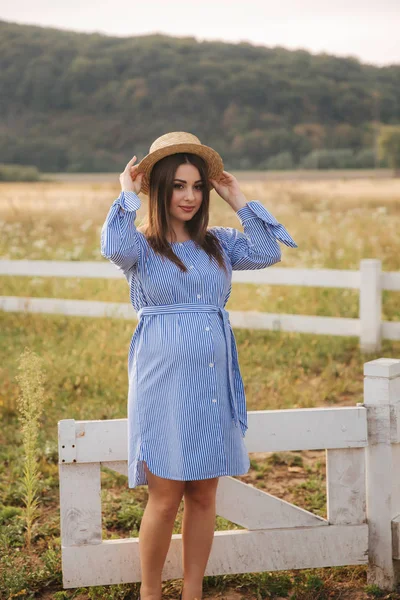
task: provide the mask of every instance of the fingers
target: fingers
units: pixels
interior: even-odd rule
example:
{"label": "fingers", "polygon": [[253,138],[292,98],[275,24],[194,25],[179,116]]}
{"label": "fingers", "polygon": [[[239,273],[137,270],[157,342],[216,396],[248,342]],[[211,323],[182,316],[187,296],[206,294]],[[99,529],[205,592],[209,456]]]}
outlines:
{"label": "fingers", "polygon": [[126,168],[129,169],[137,159],[136,155],[134,155],[132,159],[127,163]]}
{"label": "fingers", "polygon": [[222,182],[225,178],[226,177],[222,174],[220,174],[218,179],[211,178],[209,179],[213,184],[216,183],[217,183],[217,184]]}
{"label": "fingers", "polygon": [[144,173],[138,173],[137,170],[131,170],[130,175],[132,180],[136,180],[136,179],[141,182],[144,176]]}
{"label": "fingers", "polygon": [[131,175],[132,176],[136,176],[137,174],[137,170],[138,166],[136,165],[132,166],[130,166],[129,171]]}
{"label": "fingers", "polygon": [[136,155],[127,163],[126,167],[126,171],[128,171],[130,175],[132,180],[134,180],[141,175],[142,175],[141,180],[140,178],[140,182],[144,175],[143,173],[141,174],[137,172],[139,165],[134,165],[137,159]]}
{"label": "fingers", "polygon": [[219,177],[219,181],[227,179],[230,179],[234,176],[224,170],[220,175]]}
{"label": "fingers", "polygon": [[136,154],[127,164],[125,168],[125,172],[130,172],[134,163],[137,159]]}
{"label": "fingers", "polygon": [[131,181],[137,181],[141,186],[143,177],[144,177],[144,173],[138,173],[138,169],[139,165],[133,164],[137,161],[137,157],[138,156],[134,155],[131,160],[127,163],[124,171],[120,175],[120,181],[122,182],[127,175],[129,175]]}

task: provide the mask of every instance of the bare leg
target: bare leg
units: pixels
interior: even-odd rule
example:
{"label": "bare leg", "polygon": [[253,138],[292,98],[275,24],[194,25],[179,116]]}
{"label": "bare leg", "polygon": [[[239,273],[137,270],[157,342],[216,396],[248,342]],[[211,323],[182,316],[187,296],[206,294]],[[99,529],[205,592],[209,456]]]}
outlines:
{"label": "bare leg", "polygon": [[215,498],[219,477],[210,479],[185,482],[184,501],[184,513],[182,526],[184,583],[182,596],[182,600],[200,600],[202,596],[202,589],[204,574],[206,568],[214,537],[216,512],[215,507]]}
{"label": "bare leg", "polygon": [[149,498],[142,519],[139,532],[139,546],[141,569],[141,585],[140,592],[141,600],[161,600],[162,571],[170,544],[175,519],[183,494],[185,482],[161,478],[151,473],[145,462],[145,468],[148,481]]}

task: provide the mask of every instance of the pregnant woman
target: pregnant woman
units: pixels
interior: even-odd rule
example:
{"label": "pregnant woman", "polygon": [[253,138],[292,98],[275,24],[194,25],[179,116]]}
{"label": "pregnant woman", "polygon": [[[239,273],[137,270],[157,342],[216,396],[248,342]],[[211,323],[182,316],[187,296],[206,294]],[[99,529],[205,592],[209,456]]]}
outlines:
{"label": "pregnant woman", "polygon": [[[247,429],[246,399],[239,366],[236,343],[225,306],[230,296],[232,271],[266,268],[282,260],[278,241],[294,248],[298,247],[286,230],[258,200],[247,201],[235,177],[224,170],[222,158],[215,150],[202,144],[196,136],[183,132],[172,132],[162,136],[153,143],[147,156],[137,166],[135,155],[120,175],[121,193],[111,206],[101,231],[101,254],[122,270],[129,284],[131,302],[137,313],[138,323],[131,340],[128,355],[128,487],[148,484],[148,500],[139,531],[139,546],[141,569],[141,600],[160,600],[163,568],[169,547],[177,511],[183,496],[184,510],[182,530],[184,584],[181,595],[182,600],[201,600],[203,579],[213,540],[215,523],[215,499],[219,476],[245,475],[251,462],[243,439]],[[211,188],[235,211],[244,231],[220,226],[208,227]],[[141,206],[139,191],[149,196],[147,224],[140,231],[135,225],[136,212]]]}

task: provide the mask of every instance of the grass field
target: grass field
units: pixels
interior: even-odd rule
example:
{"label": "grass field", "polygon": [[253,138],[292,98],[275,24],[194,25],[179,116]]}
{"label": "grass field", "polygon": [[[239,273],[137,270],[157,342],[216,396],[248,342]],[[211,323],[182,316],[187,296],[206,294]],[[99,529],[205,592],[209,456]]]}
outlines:
{"label": "grass field", "polygon": [[[122,418],[126,416],[127,350],[136,323],[120,320],[72,318],[61,316],[27,315],[0,312],[0,408],[2,416],[0,460],[0,597],[58,599],[125,598],[132,585],[62,591],[61,579],[58,495],[57,421],[63,418],[88,419]],[[247,198],[260,200],[286,227],[299,246],[294,250],[282,245],[282,267],[357,269],[361,258],[381,258],[384,270],[400,271],[399,233],[400,227],[400,181],[388,178],[318,181],[254,181],[243,175],[242,188]],[[323,406],[353,406],[362,400],[362,362],[382,356],[400,358],[400,342],[384,341],[381,353],[364,356],[359,352],[358,339],[249,330],[235,331],[249,410]],[[112,200],[119,194],[118,184],[111,181],[63,181],[31,184],[0,184],[0,257],[12,259],[103,260],[99,248],[100,229]],[[296,599],[350,598],[359,600],[377,596],[379,591],[367,587],[365,566],[205,578],[205,596],[234,598],[269,598],[286,597]],[[35,525],[33,551],[29,554],[24,546],[22,513],[21,480],[24,459],[16,407],[19,390],[15,379],[18,360],[26,345],[42,358],[46,375],[46,407],[40,429],[40,517]],[[240,479],[326,517],[325,472],[325,452],[306,452],[253,454],[250,473]],[[358,293],[348,290],[235,284],[226,309],[354,317],[358,315]],[[1,295],[73,298],[128,302],[128,288],[124,280],[18,278],[0,277]],[[103,538],[136,536],[147,497],[147,487],[128,490],[125,478],[104,469],[102,473]],[[212,195],[210,225],[241,227],[235,214],[218,195]],[[385,292],[382,318],[400,321],[399,293]],[[165,582],[164,597],[176,598],[179,581]],[[146,196],[136,218],[138,226],[147,212]],[[218,516],[217,529],[236,527]],[[182,512],[180,508],[174,532],[180,533]],[[400,593],[384,596],[400,599]]]}

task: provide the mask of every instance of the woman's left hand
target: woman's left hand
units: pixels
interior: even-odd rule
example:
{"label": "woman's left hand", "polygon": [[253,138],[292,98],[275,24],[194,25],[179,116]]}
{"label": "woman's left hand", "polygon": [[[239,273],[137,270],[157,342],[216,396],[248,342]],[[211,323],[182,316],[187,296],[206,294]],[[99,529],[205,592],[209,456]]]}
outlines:
{"label": "woman's left hand", "polygon": [[214,179],[210,179],[211,183],[218,194],[235,210],[237,210],[246,204],[246,199],[242,191],[236,178],[231,174],[226,171],[223,171],[218,181]]}

